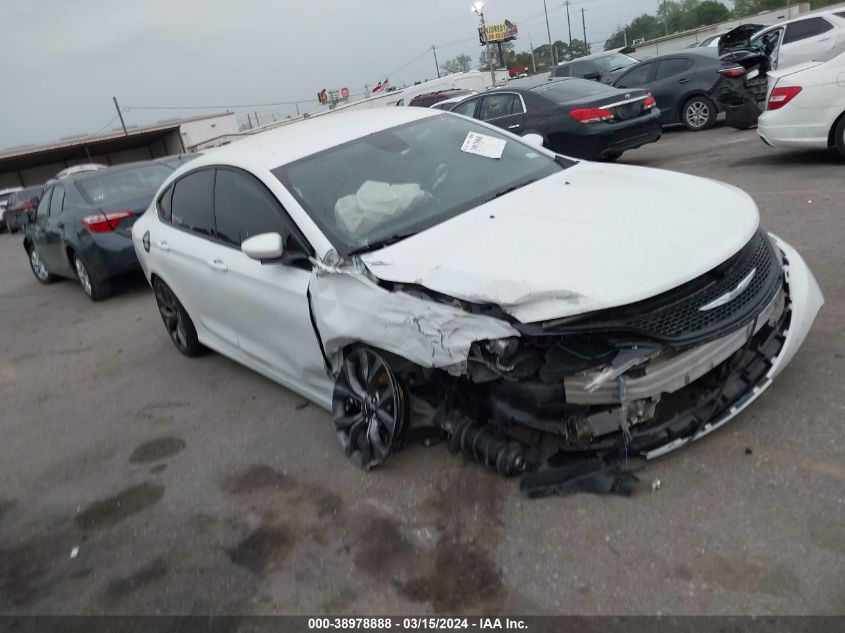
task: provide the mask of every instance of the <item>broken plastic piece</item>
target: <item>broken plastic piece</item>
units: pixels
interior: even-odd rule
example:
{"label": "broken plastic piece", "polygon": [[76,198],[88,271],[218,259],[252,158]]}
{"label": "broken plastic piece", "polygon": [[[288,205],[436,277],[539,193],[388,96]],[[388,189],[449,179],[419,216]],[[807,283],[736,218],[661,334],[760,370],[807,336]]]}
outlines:
{"label": "broken plastic piece", "polygon": [[554,495],[567,496],[581,492],[627,496],[631,495],[639,481],[638,477],[632,472],[624,470],[616,466],[606,466],[600,458],[593,458],[586,460],[577,460],[556,468],[546,468],[524,475],[520,483],[520,490],[530,498],[540,498]]}

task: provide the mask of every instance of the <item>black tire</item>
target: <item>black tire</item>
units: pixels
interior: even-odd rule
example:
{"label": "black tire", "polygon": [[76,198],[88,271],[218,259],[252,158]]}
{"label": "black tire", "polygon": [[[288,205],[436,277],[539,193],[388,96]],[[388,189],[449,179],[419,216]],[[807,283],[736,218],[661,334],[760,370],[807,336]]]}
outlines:
{"label": "black tire", "polygon": [[38,281],[45,284],[49,284],[56,281],[57,277],[48,272],[46,267],[41,261],[34,246],[30,246],[27,251],[29,256],[31,270]]}
{"label": "black tire", "polygon": [[603,162],[614,162],[618,160],[622,156],[624,152],[620,151],[618,152],[614,152],[606,154],[600,159]]}
{"label": "black tire", "polygon": [[841,158],[845,159],[845,114],[842,115],[835,127],[833,134],[833,146]]}
{"label": "black tire", "polygon": [[194,357],[203,353],[206,349],[198,340],[196,329],[192,321],[182,305],[167,284],[157,278],[153,280],[153,289],[159,311],[170,339],[181,353],[189,357]]}
{"label": "black tire", "polygon": [[715,123],[718,112],[715,103],[707,97],[700,95],[691,98],[685,103],[681,111],[681,121],[688,130],[695,131],[703,131],[711,128]]}
{"label": "black tire", "polygon": [[112,289],[108,280],[101,280],[96,278],[90,273],[90,269],[83,259],[78,254],[71,254],[73,265],[84,294],[91,300],[96,302],[104,299],[111,295]]}

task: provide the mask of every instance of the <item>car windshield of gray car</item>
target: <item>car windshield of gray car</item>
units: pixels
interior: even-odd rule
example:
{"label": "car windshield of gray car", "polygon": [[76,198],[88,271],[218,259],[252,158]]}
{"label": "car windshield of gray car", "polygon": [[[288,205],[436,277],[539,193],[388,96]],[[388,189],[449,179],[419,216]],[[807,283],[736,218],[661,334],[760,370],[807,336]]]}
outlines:
{"label": "car windshield of gray car", "polygon": [[449,114],[443,114],[374,133],[272,170],[274,174],[294,196],[340,253],[346,255],[372,250],[407,237],[454,217],[470,209],[570,166],[571,162],[555,159],[527,144],[466,119]]}
{"label": "car windshield of gray car", "polygon": [[140,166],[132,169],[110,170],[105,170],[94,172],[77,182],[78,187],[89,203],[98,205],[108,200],[127,199],[148,195],[152,196],[167,177],[173,173],[172,169],[160,164],[153,163]]}
{"label": "car windshield of gray car", "polygon": [[621,53],[616,53],[611,55],[600,57],[593,60],[594,63],[600,67],[606,72],[614,72],[640,62],[632,57]]}

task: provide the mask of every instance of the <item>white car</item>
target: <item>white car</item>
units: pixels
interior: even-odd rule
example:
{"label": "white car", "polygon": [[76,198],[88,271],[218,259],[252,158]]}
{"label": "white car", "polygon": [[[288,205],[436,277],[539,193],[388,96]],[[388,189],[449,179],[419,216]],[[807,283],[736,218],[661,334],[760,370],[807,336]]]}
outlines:
{"label": "white car", "polygon": [[764,52],[771,59],[771,68],[775,70],[780,68],[784,69],[797,64],[817,58],[845,41],[845,10],[834,11],[814,12],[773,25],[761,30],[750,39],[751,48]]}
{"label": "white car", "polygon": [[656,457],[699,438],[733,418],[768,387],[798,351],[824,299],[810,271],[795,249],[760,228],[758,210],[751,198],[733,186],[668,171],[576,161],[536,146],[534,137],[521,138],[481,122],[428,108],[397,108],[334,114],[271,130],[207,154],[178,169],[161,188],[150,208],[132,227],[133,242],[170,338],[182,353],[193,356],[207,346],[276,381],[331,411],[337,435],[348,457],[366,469],[381,463],[409,427],[438,426],[470,454],[507,475],[522,470],[527,460],[523,430],[539,431],[566,448]]}
{"label": "white car", "polygon": [[781,70],[769,72],[769,91],[767,97],[767,111],[762,114],[758,122],[758,133],[762,140],[771,146],[814,149],[834,148],[845,159],[845,44],[840,46],[815,60]]}

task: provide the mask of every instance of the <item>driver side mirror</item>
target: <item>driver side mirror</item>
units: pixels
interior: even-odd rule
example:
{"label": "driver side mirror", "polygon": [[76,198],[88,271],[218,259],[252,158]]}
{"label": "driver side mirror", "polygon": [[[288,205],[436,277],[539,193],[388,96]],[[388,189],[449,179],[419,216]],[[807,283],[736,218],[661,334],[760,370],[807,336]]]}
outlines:
{"label": "driver side mirror", "polygon": [[601,77],[600,73],[596,72],[591,72],[586,74],[582,77],[585,79],[588,80],[598,81]]}
{"label": "driver side mirror", "polygon": [[242,252],[252,259],[263,262],[277,260],[281,258],[284,252],[284,245],[282,236],[278,233],[265,233],[253,236],[245,240],[241,244],[241,248]]}
{"label": "driver side mirror", "polygon": [[544,141],[542,136],[538,134],[532,133],[523,135],[522,138],[527,144],[541,149],[544,145]]}

